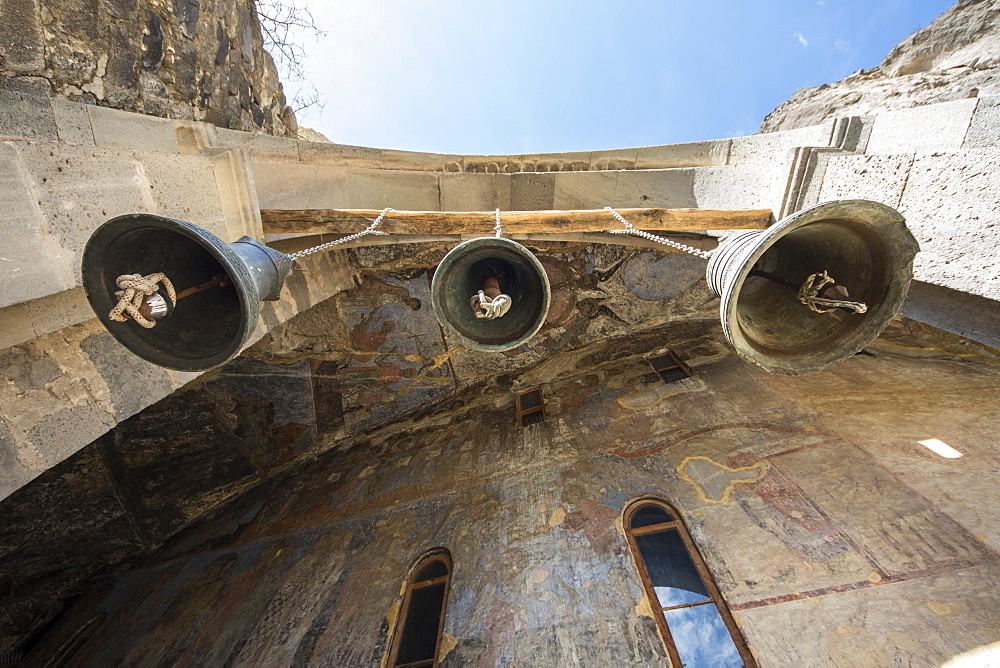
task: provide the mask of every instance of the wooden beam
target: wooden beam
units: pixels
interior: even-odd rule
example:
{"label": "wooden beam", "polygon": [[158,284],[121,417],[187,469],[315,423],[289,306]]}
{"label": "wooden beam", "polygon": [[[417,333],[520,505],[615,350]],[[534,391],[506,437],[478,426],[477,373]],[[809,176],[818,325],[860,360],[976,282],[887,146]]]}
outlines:
{"label": "wooden beam", "polygon": [[[658,208],[626,208],[617,210],[638,229],[660,231],[694,231],[750,229],[766,229],[774,220],[771,210],[662,209]],[[262,210],[263,232],[276,234],[297,233],[351,234],[365,229],[379,214],[380,210],[340,209],[317,210]],[[544,211],[501,211],[501,223],[505,233],[561,234],[572,233],[602,232],[624,227],[606,210],[548,210]],[[394,211],[386,215],[378,229],[391,234],[492,234],[495,223],[495,212]]]}

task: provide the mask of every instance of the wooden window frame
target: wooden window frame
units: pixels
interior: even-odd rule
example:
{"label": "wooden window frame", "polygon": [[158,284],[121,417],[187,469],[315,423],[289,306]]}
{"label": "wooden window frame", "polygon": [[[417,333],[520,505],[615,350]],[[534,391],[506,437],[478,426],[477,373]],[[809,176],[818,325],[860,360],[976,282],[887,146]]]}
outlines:
{"label": "wooden window frame", "polygon": [[[546,417],[544,396],[540,387],[517,393],[516,397],[517,419],[518,426],[523,428],[530,425],[525,425],[524,420],[525,416],[532,415],[537,413],[541,413],[541,421],[544,421]],[[539,405],[526,409],[521,409],[522,401],[522,397],[536,392],[539,394]]]}
{"label": "wooden window frame", "polygon": [[[684,373],[686,378],[692,377],[693,373],[690,367],[675,353],[671,350],[647,356],[646,360],[664,383],[670,383],[682,381],[683,378],[672,380],[665,379],[663,375],[666,372],[678,369]],[[663,357],[669,357],[673,364],[664,366],[655,364],[654,360]]]}
{"label": "wooden window frame", "polygon": [[[421,668],[426,667],[437,668],[439,661],[439,654],[450,587],[450,582],[453,571],[453,562],[450,554],[446,549],[437,548],[418,557],[414,562],[407,577],[405,591],[397,618],[386,666],[390,668]],[[433,659],[396,665],[396,660],[413,591],[442,583],[445,583]],[[424,568],[435,561],[441,561],[447,570],[447,574],[426,581],[414,582],[414,580]]]}
{"label": "wooden window frame", "polygon": [[[670,504],[656,498],[645,498],[629,503],[623,514],[623,528],[638,572],[665,649],[672,666],[679,668],[684,665],[677,650],[663,611],[708,604],[704,603],[684,604],[662,608],[634,536],[675,529],[682,540],[732,639],[746,667],[757,668],[756,663],[712,576],[693,541],[680,513]],[[665,510],[675,520],[632,529],[631,524],[632,518],[637,511],[650,505],[657,506]]]}

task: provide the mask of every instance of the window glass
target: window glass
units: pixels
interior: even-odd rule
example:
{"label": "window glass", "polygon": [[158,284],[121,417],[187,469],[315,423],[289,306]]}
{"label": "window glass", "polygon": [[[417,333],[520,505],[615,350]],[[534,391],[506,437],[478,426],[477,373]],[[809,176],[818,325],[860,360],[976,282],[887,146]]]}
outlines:
{"label": "window glass", "polygon": [[532,408],[538,407],[542,405],[542,396],[540,390],[535,390],[523,394],[519,396],[520,406],[520,410],[526,410]]}
{"label": "window glass", "polygon": [[451,564],[449,555],[445,552],[436,551],[424,557],[414,568],[405,590],[403,605],[395,632],[389,662],[393,666],[436,666],[438,646],[441,635],[448,592]]}
{"label": "window glass", "polygon": [[680,605],[711,600],[711,596],[695,566],[685,544],[675,528],[669,530],[637,535],[635,539],[652,584],[663,608]]}
{"label": "window glass", "polygon": [[421,569],[418,574],[414,579],[415,582],[421,582],[443,576],[448,574],[448,570],[447,567],[443,561],[435,559]]}
{"label": "window glass", "polygon": [[664,612],[668,628],[685,667],[705,666],[709,668],[740,667],[744,665],[742,658],[716,606],[712,602],[708,604],[670,610]]}
{"label": "window glass", "polygon": [[444,601],[445,583],[440,583],[435,585],[412,589],[395,665],[434,659],[441,619],[441,612]]}
{"label": "window glass", "polygon": [[630,525],[633,529],[651,525],[674,521],[674,517],[665,509],[658,505],[647,505],[634,512],[631,517]]}
{"label": "window glass", "polygon": [[629,523],[627,534],[647,595],[655,606],[656,622],[671,662],[676,666],[694,666],[723,667],[756,665],[731,616],[678,515],[659,502],[644,502],[625,513]]}
{"label": "window glass", "polygon": [[664,382],[669,383],[680,381],[688,377],[688,374],[680,367],[664,370],[659,372],[660,377]]}

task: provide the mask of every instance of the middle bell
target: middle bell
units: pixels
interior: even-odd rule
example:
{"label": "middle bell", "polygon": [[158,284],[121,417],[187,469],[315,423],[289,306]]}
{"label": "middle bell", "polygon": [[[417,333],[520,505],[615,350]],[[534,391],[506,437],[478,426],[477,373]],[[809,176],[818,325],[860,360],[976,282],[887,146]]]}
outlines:
{"label": "middle bell", "polygon": [[[549,310],[551,291],[547,275],[540,261],[525,247],[509,239],[498,237],[482,237],[463,242],[447,253],[436,269],[431,284],[432,306],[437,320],[446,331],[461,340],[463,344],[472,349],[498,352],[515,348],[528,341],[542,326]],[[491,300],[499,294],[501,298],[505,295],[510,298],[509,305],[496,309],[503,314],[491,318],[484,315],[488,308],[473,306],[478,299]]]}

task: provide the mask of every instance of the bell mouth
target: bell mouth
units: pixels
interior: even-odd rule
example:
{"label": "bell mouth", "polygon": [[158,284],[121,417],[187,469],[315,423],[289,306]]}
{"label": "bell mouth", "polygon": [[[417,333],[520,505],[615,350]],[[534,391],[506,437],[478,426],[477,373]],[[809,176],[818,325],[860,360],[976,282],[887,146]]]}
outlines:
{"label": "bell mouth", "polygon": [[864,323],[864,318],[839,310],[823,313],[811,311],[799,301],[797,290],[812,274],[825,271],[847,290],[850,296],[866,303],[881,304],[885,302],[887,250],[877,235],[849,220],[828,220],[789,232],[769,247],[751,268],[790,281],[796,288],[782,286],[769,279],[748,273],[736,302],[735,311],[740,330],[750,345],[760,353],[778,357],[784,355],[814,355],[829,349],[832,339],[849,339]]}
{"label": "bell mouth", "polygon": [[[516,348],[530,339],[543,325],[548,312],[551,294],[548,278],[542,265],[529,250],[508,238],[482,237],[461,243],[446,254],[436,269],[431,284],[432,307],[439,323],[450,334],[472,349],[497,352]],[[497,276],[501,292],[511,298],[512,303],[506,314],[495,319],[477,318],[470,304],[470,298],[484,288],[485,279],[491,275]]]}
{"label": "bell mouth", "polygon": [[[912,274],[912,260],[919,249],[902,216],[891,207],[863,200],[844,200],[817,205],[789,217],[765,231],[740,234],[725,243],[710,262],[708,272],[713,288],[722,297],[721,312],[724,332],[738,355],[770,372],[791,375],[821,370],[859,351],[877,337],[902,306]],[[851,313],[838,309],[822,313],[811,310],[798,299],[798,289],[811,275],[825,271],[847,290],[851,298],[862,301],[869,307],[866,313]]]}
{"label": "bell mouth", "polygon": [[[119,342],[142,359],[163,367],[183,371],[201,371],[220,365],[238,353],[256,327],[259,312],[253,289],[252,278],[240,259],[227,244],[210,232],[189,223],[147,214],[130,214],[109,220],[93,233],[84,250],[82,264],[83,282],[87,298],[101,323]],[[224,274],[231,279],[232,285],[198,292],[179,301],[170,316],[157,321],[154,327],[147,329],[132,320],[119,322],[109,318],[109,313],[118,301],[115,295],[117,278],[123,274],[149,274],[163,271],[178,293]]]}

